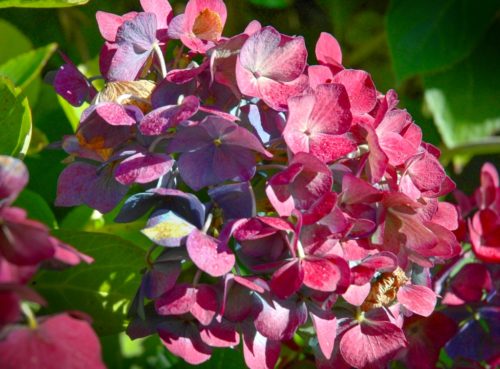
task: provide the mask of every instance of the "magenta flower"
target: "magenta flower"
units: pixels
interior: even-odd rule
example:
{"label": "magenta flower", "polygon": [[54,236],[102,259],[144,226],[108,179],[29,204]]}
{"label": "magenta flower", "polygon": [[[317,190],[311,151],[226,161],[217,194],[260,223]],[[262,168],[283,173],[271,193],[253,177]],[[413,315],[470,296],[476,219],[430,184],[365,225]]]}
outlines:
{"label": "magenta flower", "polygon": [[314,156],[306,153],[298,153],[290,162],[289,167],[285,170],[276,174],[269,180],[266,189],[266,193],[270,201],[280,216],[288,216],[292,214],[295,209],[303,211],[304,224],[310,224],[322,218],[329,213],[335,204],[336,199],[336,195],[331,192],[333,181],[332,175],[328,167],[321,161]]}
{"label": "magenta flower", "polygon": [[344,87],[337,84],[319,85],[313,93],[307,93],[303,95],[294,97],[289,100],[289,115],[283,136],[290,150],[295,154],[301,152],[310,153],[322,161],[327,163],[337,159],[356,149],[355,144],[345,133],[350,129],[352,118],[348,96]]}
{"label": "magenta flower", "polygon": [[99,341],[88,322],[80,320],[64,313],[58,315],[47,317],[39,321],[37,328],[17,327],[10,331],[5,339],[0,342],[0,353],[3,369],[26,369],[36,367],[42,369],[53,368],[53,362],[65,368],[72,369],[82,368],[82,365],[89,368],[104,369],[105,367],[101,360],[101,350]]}
{"label": "magenta flower", "polygon": [[236,75],[238,86],[242,94],[252,97],[260,98],[274,110],[286,110],[288,98],[299,94],[307,87],[307,77],[303,74],[306,65],[307,51],[302,37],[290,37],[281,34],[271,27],[266,27],[250,36],[241,49],[236,66]]}
{"label": "magenta flower", "polygon": [[475,195],[476,201],[480,209],[469,222],[469,228],[471,240],[474,252],[479,259],[490,262],[500,262],[500,183],[497,170],[491,163],[487,163],[482,167],[481,174],[481,187],[476,191]]}

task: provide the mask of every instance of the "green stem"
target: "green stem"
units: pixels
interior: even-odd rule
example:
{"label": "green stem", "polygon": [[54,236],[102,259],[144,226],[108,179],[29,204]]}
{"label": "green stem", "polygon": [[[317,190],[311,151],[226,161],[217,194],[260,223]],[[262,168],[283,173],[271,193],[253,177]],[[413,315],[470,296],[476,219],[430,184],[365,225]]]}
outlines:
{"label": "green stem", "polygon": [[21,305],[21,309],[27,320],[29,328],[34,330],[38,328],[38,324],[36,318],[31,309],[28,303],[22,301]]}
{"label": "green stem", "polygon": [[441,162],[446,165],[451,160],[456,156],[461,155],[470,155],[487,154],[500,153],[500,136],[494,136],[492,137],[487,137],[477,141],[473,141],[460,145],[450,148],[441,148],[442,152],[441,158]]}
{"label": "green stem", "polygon": [[159,245],[153,244],[148,250],[146,254],[145,259],[147,265],[149,269],[152,269],[153,267],[153,263],[154,263],[151,258],[152,258],[152,254],[154,251],[158,246]]}

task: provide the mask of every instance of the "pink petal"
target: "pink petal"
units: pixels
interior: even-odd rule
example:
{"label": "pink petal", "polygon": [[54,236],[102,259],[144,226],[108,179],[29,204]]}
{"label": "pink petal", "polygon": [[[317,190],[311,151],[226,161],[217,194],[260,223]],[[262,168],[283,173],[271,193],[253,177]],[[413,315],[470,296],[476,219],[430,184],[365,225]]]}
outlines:
{"label": "pink petal", "polygon": [[398,290],[397,297],[398,301],[406,308],[411,311],[415,313],[426,317],[432,314],[434,310],[436,304],[437,298],[435,293],[428,287],[419,285],[408,284],[403,286]]}
{"label": "pink petal", "polygon": [[238,345],[240,341],[240,338],[235,324],[223,319],[221,323],[213,321],[211,325],[203,328],[200,332],[200,336],[203,341],[210,346],[213,347],[230,348]]}
{"label": "pink petal", "polygon": [[319,344],[322,352],[326,359],[330,359],[332,354],[335,340],[337,332],[337,321],[335,317],[330,311],[324,311],[314,312],[314,309],[310,314],[313,324],[314,328],[316,332]]}
{"label": "pink petal", "polygon": [[346,275],[349,276],[349,269],[347,263],[342,259],[338,257],[329,259],[317,258],[309,258],[311,257],[302,260],[302,266],[304,270],[304,284],[313,289],[320,291],[331,292],[335,291],[339,288],[347,288],[349,282],[345,283]]}
{"label": "pink petal", "polygon": [[119,27],[126,21],[134,18],[137,14],[137,12],[130,12],[121,16],[106,12],[102,11],[97,11],[96,16],[97,21],[100,33],[106,41],[115,42],[117,32]]}
{"label": "pink petal", "polygon": [[316,89],[318,85],[332,83],[333,79],[333,74],[331,70],[327,66],[319,65],[314,65],[308,67],[307,73],[309,77],[309,85],[312,89]]}
{"label": "pink petal", "polygon": [[281,342],[270,340],[263,336],[257,332],[251,333],[244,333],[243,339],[243,351],[246,365],[251,369],[274,369],[279,357],[281,348]]}
{"label": "pink petal", "polygon": [[0,355],[3,369],[53,369],[57,368],[76,369],[87,368],[106,369],[101,359],[101,349],[99,341],[88,322],[74,318],[65,313],[48,317],[39,323],[38,329],[31,329],[27,327],[15,328],[7,334],[6,338],[0,342]]}
{"label": "pink petal", "polygon": [[445,202],[439,202],[437,212],[433,216],[431,220],[434,223],[438,224],[451,231],[458,229],[458,214],[456,206],[452,204]]}
{"label": "pink petal", "polygon": [[480,301],[485,290],[489,292],[493,286],[490,272],[484,264],[476,263],[471,263],[464,266],[453,279],[450,286],[452,290],[459,298],[469,302]]}
{"label": "pink petal", "polygon": [[153,13],[156,15],[158,30],[166,30],[168,27],[167,21],[169,21],[172,15],[172,8],[170,4],[167,0],[140,0],[141,6],[145,12]]}
{"label": "pink petal", "polygon": [[360,286],[353,284],[351,284],[347,290],[342,296],[349,304],[356,306],[361,306],[370,292],[371,286],[369,282]]}
{"label": "pink petal", "polygon": [[254,319],[255,328],[263,335],[270,339],[279,341],[284,340],[291,339],[300,325],[304,324],[307,319],[307,311],[304,303],[300,302],[296,303],[292,301],[284,300],[274,300],[270,302],[259,296],[258,298],[259,304],[261,309]]}
{"label": "pink petal", "polygon": [[162,296],[155,301],[155,306],[156,310],[159,315],[181,315],[190,312],[191,308],[194,304],[196,300],[196,290],[188,285],[186,284],[179,284]]}
{"label": "pink petal", "polygon": [[292,260],[284,265],[275,272],[274,273],[270,282],[270,286],[272,290],[278,297],[283,299],[287,298],[296,292],[302,286],[302,282],[304,277],[304,272],[297,260]]}
{"label": "pink petal", "polygon": [[370,112],[374,108],[377,101],[377,92],[370,76],[367,72],[359,70],[346,69],[341,71],[333,77],[333,82],[341,84],[345,86],[351,106],[351,111],[355,114],[361,114]]}
{"label": "pink petal", "polygon": [[341,50],[340,45],[336,39],[330,34],[325,32],[322,32],[316,44],[315,51],[316,58],[320,64],[333,65],[342,65],[342,54]]}
{"label": "pink petal", "polygon": [[195,318],[203,325],[207,326],[211,323],[217,312],[218,308],[218,297],[216,292],[214,288],[209,285],[199,285],[196,290],[195,297],[195,303],[191,306],[190,311]]}
{"label": "pink petal", "polygon": [[340,351],[345,361],[349,364],[357,368],[376,369],[381,369],[385,367],[389,361],[395,357],[399,350],[406,346],[406,339],[402,330],[392,323],[381,321],[379,322],[367,322],[360,325],[356,325],[347,331],[342,338],[340,342]]}
{"label": "pink petal", "polygon": [[158,333],[163,343],[171,353],[182,358],[188,363],[194,365],[200,364],[211,358],[211,349],[201,339],[197,329],[195,326],[188,322],[176,321],[167,321],[158,328]]}
{"label": "pink petal", "polygon": [[296,79],[289,82],[279,82],[263,77],[259,79],[258,84],[259,90],[262,97],[263,101],[273,109],[277,111],[285,111],[288,107],[287,103],[289,98],[300,94],[308,87],[308,77],[303,74]]}
{"label": "pink petal", "polygon": [[222,243],[218,240],[207,235],[197,230],[193,230],[188,236],[186,244],[188,253],[191,259],[199,268],[212,276],[217,277],[221,276],[229,272],[235,264],[235,257],[227,245]]}

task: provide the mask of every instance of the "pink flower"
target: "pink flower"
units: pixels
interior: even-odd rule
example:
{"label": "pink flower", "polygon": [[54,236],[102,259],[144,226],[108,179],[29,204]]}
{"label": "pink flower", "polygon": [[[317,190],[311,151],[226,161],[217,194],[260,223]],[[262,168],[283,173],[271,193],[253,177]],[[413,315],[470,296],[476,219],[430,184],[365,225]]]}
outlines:
{"label": "pink flower", "polygon": [[195,52],[204,53],[211,48],[221,39],[222,31],[226,21],[227,13],[225,5],[222,0],[191,0],[186,4],[185,13],[177,16],[173,19],[168,30],[169,37],[173,39],[180,39],[184,45]]}
{"label": "pink flower", "polygon": [[290,98],[289,102],[289,114],[283,135],[289,149],[295,154],[301,152],[310,153],[325,163],[333,161],[355,150],[357,145],[345,133],[350,129],[352,118],[349,100],[344,86],[337,84],[325,84],[317,87],[314,93],[308,93]]}
{"label": "pink flower", "polygon": [[293,37],[282,35],[272,27],[265,27],[251,35],[241,49],[236,66],[236,75],[238,86],[242,94],[252,97],[260,98],[274,110],[285,110],[287,106],[287,99],[303,91],[307,86],[307,78],[303,73],[306,67],[307,53],[303,37]]}

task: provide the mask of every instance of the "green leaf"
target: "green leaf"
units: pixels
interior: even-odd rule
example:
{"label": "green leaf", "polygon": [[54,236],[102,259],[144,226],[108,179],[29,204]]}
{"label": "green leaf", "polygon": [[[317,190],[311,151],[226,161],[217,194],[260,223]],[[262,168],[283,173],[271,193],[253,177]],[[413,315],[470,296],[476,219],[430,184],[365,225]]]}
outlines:
{"label": "green leaf", "polygon": [[89,103],[85,103],[78,107],[73,106],[66,101],[62,96],[56,95],[60,105],[72,127],[75,133],[79,125],[81,115],[85,109],[89,107]]}
{"label": "green leaf", "polygon": [[40,8],[45,8],[68,7],[85,4],[90,0],[0,0],[0,8],[15,7]]}
{"label": "green leaf", "polygon": [[0,76],[0,127],[3,127],[0,131],[0,154],[16,156],[19,154],[25,154],[28,150],[31,134],[32,123],[31,112],[27,98],[22,95],[20,89],[15,88],[12,82],[7,78]]}
{"label": "green leaf", "polygon": [[43,67],[44,67],[51,56],[57,48],[57,44],[52,43],[44,47],[29,51],[10,59],[0,66],[0,76],[4,76],[8,77],[13,81],[15,85],[23,90],[39,75]]}
{"label": "green leaf", "polygon": [[21,32],[15,27],[6,21],[0,18],[0,33],[2,36],[2,45],[0,48],[0,63],[4,63],[11,58],[28,51],[33,48],[31,41]]}
{"label": "green leaf", "polygon": [[293,3],[293,0],[250,0],[248,1],[254,5],[267,8],[281,9],[285,8],[289,6]]}
{"label": "green leaf", "polygon": [[145,252],[135,245],[117,236],[96,233],[68,231],[54,231],[53,235],[63,241],[75,247],[80,251],[93,257],[95,261],[91,265],[83,264],[60,271],[42,270],[33,279],[32,284],[36,289],[48,302],[47,313],[58,312],[66,310],[77,310],[82,311],[92,316],[94,327],[98,334],[103,336],[118,333],[125,328],[127,310],[140,284],[140,271],[144,266],[144,258]]}
{"label": "green leaf", "polygon": [[401,81],[414,75],[443,69],[465,58],[473,49],[479,40],[483,37],[494,18],[498,8],[498,0],[484,0],[479,3],[467,0],[445,0],[441,1],[427,0],[392,0],[387,15],[387,25],[388,39],[393,61],[393,65],[397,79]]}
{"label": "green leaf", "polygon": [[19,196],[13,205],[22,208],[26,210],[30,219],[34,219],[40,221],[46,225],[51,228],[57,228],[57,222],[53,213],[46,201],[37,193],[27,189],[24,189]]}
{"label": "green leaf", "polygon": [[424,78],[425,94],[425,101],[434,118],[439,131],[447,147],[452,148],[471,142],[480,143],[481,139],[500,131],[500,105],[498,99],[498,87],[500,83],[500,75],[498,71],[498,60],[500,60],[500,52],[497,36],[500,31],[500,23],[497,23],[469,57],[447,71]]}

